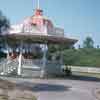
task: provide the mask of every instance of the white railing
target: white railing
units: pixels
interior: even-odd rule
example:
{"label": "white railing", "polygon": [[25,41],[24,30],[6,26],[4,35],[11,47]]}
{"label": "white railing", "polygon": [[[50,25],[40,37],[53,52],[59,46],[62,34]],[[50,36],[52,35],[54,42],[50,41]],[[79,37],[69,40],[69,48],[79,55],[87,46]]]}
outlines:
{"label": "white railing", "polygon": [[2,65],[0,67],[1,67],[0,71],[1,73],[0,74],[2,75],[6,75],[10,74],[15,70],[16,70],[18,66],[18,62],[16,58],[15,60],[9,61],[8,60],[5,64],[5,62],[3,63],[2,61]]}
{"label": "white railing", "polygon": [[[8,60],[10,61],[6,60],[6,62],[4,61],[5,62],[1,61],[3,62],[0,64],[0,74],[3,75],[8,75],[15,71],[16,71],[17,74],[18,63],[18,59],[14,59],[16,60]],[[34,71],[41,71],[41,70],[43,67],[43,59],[31,60],[33,59],[22,59],[22,70],[26,69],[27,71],[27,67],[29,70],[29,68],[33,70]],[[59,61],[48,61],[47,59],[46,64],[46,71],[52,73],[56,73],[54,72],[59,73],[61,69],[60,65],[61,67],[61,65]]]}
{"label": "white railing", "polygon": [[[43,64],[43,60],[41,59],[34,60],[30,59],[23,59],[22,61],[22,65],[30,65],[28,66],[36,65],[40,65],[40,66]],[[51,61],[47,60],[46,63],[47,64],[60,64],[60,62],[58,61]]]}

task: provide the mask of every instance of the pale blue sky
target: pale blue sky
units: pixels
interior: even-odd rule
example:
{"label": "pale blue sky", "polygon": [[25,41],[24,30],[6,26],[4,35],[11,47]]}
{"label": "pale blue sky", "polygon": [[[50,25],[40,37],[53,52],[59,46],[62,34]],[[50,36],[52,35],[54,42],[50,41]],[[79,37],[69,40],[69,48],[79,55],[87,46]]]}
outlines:
{"label": "pale blue sky", "polygon": [[[92,36],[94,39],[96,44],[100,44],[100,9],[100,0],[40,0],[40,5],[43,10],[44,10],[44,14],[50,18],[54,23],[56,25],[65,29],[65,32],[66,36],[69,36],[78,38],[80,41],[81,44],[82,40],[87,36]],[[33,9],[37,8],[36,7],[36,1],[38,0],[0,0],[0,9],[10,20],[12,24],[19,22],[24,18],[33,14]]]}

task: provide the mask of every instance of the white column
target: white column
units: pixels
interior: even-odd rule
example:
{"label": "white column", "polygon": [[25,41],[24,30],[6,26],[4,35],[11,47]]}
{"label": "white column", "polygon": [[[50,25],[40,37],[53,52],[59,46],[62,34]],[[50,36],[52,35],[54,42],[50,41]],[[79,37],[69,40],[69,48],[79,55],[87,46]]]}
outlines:
{"label": "white column", "polygon": [[22,63],[22,47],[23,45],[21,41],[20,52],[18,59],[18,67],[17,74],[20,75],[21,75],[21,71]]}
{"label": "white column", "polygon": [[60,67],[61,72],[63,72],[64,66],[63,57],[63,53],[61,48],[60,50],[60,63],[61,69]]}
{"label": "white column", "polygon": [[7,60],[9,60],[10,59],[9,50],[7,48]]}
{"label": "white column", "polygon": [[20,75],[21,75],[21,71],[22,61],[22,54],[21,51],[18,59],[18,64],[19,62],[18,66],[18,70],[17,74]]}
{"label": "white column", "polygon": [[6,41],[5,43],[7,51],[7,56],[6,57],[8,61],[10,57],[9,52],[9,47]]}
{"label": "white column", "polygon": [[43,59],[42,57],[43,62],[41,71],[40,78],[43,78],[45,74],[45,69],[47,60],[46,57],[47,51],[48,49],[46,44],[44,44],[42,49],[43,51]]}
{"label": "white column", "polygon": [[63,58],[62,51],[60,51],[60,61],[61,67],[63,64]]}

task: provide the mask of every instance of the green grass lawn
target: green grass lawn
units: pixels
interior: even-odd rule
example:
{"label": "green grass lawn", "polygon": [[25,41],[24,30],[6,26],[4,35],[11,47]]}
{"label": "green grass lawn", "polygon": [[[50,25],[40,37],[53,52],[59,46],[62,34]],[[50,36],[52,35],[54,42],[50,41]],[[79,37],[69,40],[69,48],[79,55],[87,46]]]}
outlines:
{"label": "green grass lawn", "polygon": [[93,77],[100,78],[100,74],[96,73],[92,73],[80,72],[72,72],[73,75],[78,75],[82,76]]}

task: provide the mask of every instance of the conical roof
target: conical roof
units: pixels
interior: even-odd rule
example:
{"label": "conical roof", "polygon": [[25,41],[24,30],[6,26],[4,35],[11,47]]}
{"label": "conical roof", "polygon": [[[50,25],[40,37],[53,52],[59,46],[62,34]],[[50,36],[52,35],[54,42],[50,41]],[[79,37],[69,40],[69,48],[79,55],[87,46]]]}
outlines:
{"label": "conical roof", "polygon": [[20,24],[14,25],[12,26],[10,31],[7,35],[7,38],[11,41],[13,38],[13,41],[26,41],[26,42],[30,40],[31,42],[46,43],[44,42],[49,43],[64,43],[64,44],[66,43],[67,45],[71,45],[75,43],[76,42],[78,41],[76,39],[72,39],[64,37],[64,29],[55,27],[52,22],[49,18],[44,16],[43,13],[44,12],[40,9],[36,9],[35,12],[36,13],[32,16],[25,18]]}

